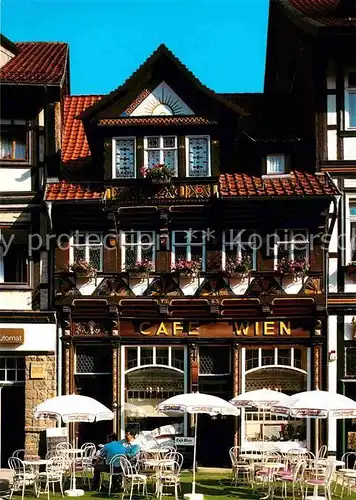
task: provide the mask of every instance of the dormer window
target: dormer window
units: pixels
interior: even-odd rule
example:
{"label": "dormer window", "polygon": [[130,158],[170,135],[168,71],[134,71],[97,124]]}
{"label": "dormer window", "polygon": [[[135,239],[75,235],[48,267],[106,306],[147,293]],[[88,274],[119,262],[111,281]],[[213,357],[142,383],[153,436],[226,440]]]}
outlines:
{"label": "dormer window", "polygon": [[345,82],[345,129],[348,130],[352,129],[356,129],[356,71],[352,71],[354,72],[350,72],[346,75]]}
{"label": "dormer window", "polygon": [[285,155],[283,154],[274,154],[272,155],[267,155],[266,163],[267,167],[266,169],[266,173],[270,175],[273,174],[284,174],[286,170],[285,167]]}
{"label": "dormer window", "polygon": [[136,141],[134,137],[118,137],[113,139],[113,178],[136,178]]}
{"label": "dormer window", "polygon": [[210,143],[210,136],[187,136],[186,139],[186,149],[187,155],[186,159],[187,169],[186,173],[187,177],[206,177],[211,175]]}
{"label": "dormer window", "polygon": [[178,171],[177,136],[150,136],[144,138],[144,157],[145,165],[149,168],[157,164],[164,164],[172,171],[174,176],[177,176]]}

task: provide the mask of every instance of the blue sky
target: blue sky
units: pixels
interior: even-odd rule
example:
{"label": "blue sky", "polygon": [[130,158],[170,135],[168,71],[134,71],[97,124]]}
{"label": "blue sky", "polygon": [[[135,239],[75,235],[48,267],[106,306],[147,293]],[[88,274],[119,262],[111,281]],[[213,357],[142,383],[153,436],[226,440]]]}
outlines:
{"label": "blue sky", "polygon": [[163,41],[202,82],[217,92],[262,92],[265,60],[268,12],[268,0],[194,0],[132,1],[110,0],[1,0],[1,32],[13,41],[64,41],[70,44],[71,94],[96,94],[107,93],[120,85]]}

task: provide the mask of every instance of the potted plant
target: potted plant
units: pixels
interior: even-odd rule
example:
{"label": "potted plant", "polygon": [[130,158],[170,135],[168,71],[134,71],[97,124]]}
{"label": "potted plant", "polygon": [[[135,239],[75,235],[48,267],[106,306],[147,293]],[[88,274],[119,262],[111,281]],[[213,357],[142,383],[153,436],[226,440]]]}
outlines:
{"label": "potted plant", "polygon": [[237,275],[235,276],[245,277],[249,275],[252,268],[252,260],[250,256],[244,256],[240,258],[236,257],[231,257],[227,258],[225,266],[226,273],[230,276]]}
{"label": "potted plant", "polygon": [[165,182],[169,182],[173,175],[173,171],[168,167],[164,164],[156,164],[151,167],[143,166],[140,170],[142,177],[149,179],[153,182],[156,182],[160,183]]}
{"label": "potted plant", "polygon": [[295,260],[287,258],[281,258],[278,262],[277,267],[277,271],[286,276],[296,276],[294,277],[303,276],[309,269],[309,261],[305,258],[300,258]]}
{"label": "potted plant", "polygon": [[201,259],[188,260],[184,258],[179,258],[175,263],[175,264],[172,270],[191,277],[196,277],[201,269]]}
{"label": "potted plant", "polygon": [[147,259],[142,259],[141,261],[137,261],[133,264],[128,266],[126,266],[126,271],[127,271],[132,274],[136,274],[141,275],[145,274],[145,275],[153,271],[154,269],[154,264],[151,260]]}
{"label": "potted plant", "polygon": [[97,270],[94,266],[84,259],[81,259],[69,265],[69,271],[74,272],[75,276],[92,278],[96,276]]}

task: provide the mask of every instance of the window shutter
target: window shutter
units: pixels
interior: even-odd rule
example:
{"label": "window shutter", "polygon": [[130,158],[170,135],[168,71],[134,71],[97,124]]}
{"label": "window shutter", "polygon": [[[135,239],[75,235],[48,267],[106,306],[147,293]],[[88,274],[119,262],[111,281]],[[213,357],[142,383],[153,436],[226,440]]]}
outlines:
{"label": "window shutter", "polygon": [[113,248],[106,248],[106,246],[104,246],[103,263],[103,271],[111,273],[120,272],[120,247],[118,246],[118,242],[116,242],[116,246]]}
{"label": "window shutter", "polygon": [[56,248],[55,251],[55,262],[56,270],[61,271],[66,271],[68,270],[69,258],[69,247],[67,248]]}
{"label": "window shutter", "polygon": [[170,272],[171,270],[171,252],[164,250],[160,250],[156,252],[156,271],[159,272]]}
{"label": "window shutter", "polygon": [[133,138],[122,138],[120,139],[116,139],[115,144],[115,152],[116,178],[131,178],[135,177],[135,142]]}

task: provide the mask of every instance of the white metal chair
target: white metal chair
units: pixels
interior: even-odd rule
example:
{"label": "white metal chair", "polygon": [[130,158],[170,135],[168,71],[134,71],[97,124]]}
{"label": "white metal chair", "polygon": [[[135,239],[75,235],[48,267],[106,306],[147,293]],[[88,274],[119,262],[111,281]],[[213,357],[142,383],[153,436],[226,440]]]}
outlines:
{"label": "white metal chair", "polygon": [[180,467],[178,462],[174,462],[169,464],[162,463],[159,468],[158,479],[158,494],[159,500],[162,500],[164,489],[170,489],[174,488],[175,499],[178,500],[178,489],[180,486]]}
{"label": "white metal chair", "polygon": [[84,451],[84,452],[79,464],[81,468],[83,483],[84,485],[88,480],[89,488],[91,488],[90,478],[94,471],[93,460],[96,454],[96,448],[95,444],[91,443],[87,443],[81,447]]}
{"label": "white metal chair", "polygon": [[14,473],[13,482],[11,487],[10,496],[10,500],[11,500],[12,496],[15,491],[21,491],[22,499],[24,499],[25,491],[26,487],[33,487],[35,495],[36,497],[37,495],[38,476],[31,472],[27,472],[24,465],[23,461],[16,457],[9,457],[8,462],[9,467]]}
{"label": "white metal chair", "polygon": [[136,486],[139,494],[142,485],[142,494],[147,496],[147,478],[144,474],[140,474],[134,466],[128,461],[126,457],[122,456],[120,458],[120,464],[122,469],[123,479],[123,489],[122,500],[123,500],[126,493],[129,493],[130,497],[130,500],[132,500],[133,492],[135,486]]}
{"label": "white metal chair", "polygon": [[[341,497],[342,499],[345,487],[348,489],[353,482],[352,479],[352,474],[356,472],[356,452],[347,452],[341,457],[341,461],[345,462],[345,466],[335,471],[335,484],[333,493],[335,494],[339,483],[341,484]],[[351,476],[346,477],[347,474],[351,474]]]}
{"label": "white metal chair", "polygon": [[231,462],[232,468],[232,482],[236,487],[240,474],[246,481],[249,485],[251,478],[250,479],[252,467],[247,461],[243,459],[243,455],[240,455],[240,446],[234,446],[229,450],[229,454]]}
{"label": "white metal chair", "polygon": [[12,457],[15,457],[21,459],[19,460],[24,460],[25,455],[26,451],[25,449],[17,449],[12,453]]}
{"label": "white metal chair", "polygon": [[277,476],[276,478],[277,482],[281,482],[282,486],[282,493],[285,499],[287,496],[287,485],[291,485],[292,487],[293,500],[295,500],[295,490],[296,486],[300,486],[299,487],[302,499],[303,495],[304,474],[306,467],[306,460],[300,459],[294,467],[292,471],[281,472],[281,473],[277,472]]}
{"label": "white metal chair", "polygon": [[[327,460],[326,463],[325,470],[322,477],[317,477],[317,469],[316,472],[316,478],[304,479],[305,493],[305,500],[312,499],[316,497],[320,497],[319,492],[319,488],[324,488],[324,496],[325,500],[329,500],[332,498],[331,491],[331,484],[335,469],[335,460]],[[313,487],[313,495],[308,497],[308,488]]]}
{"label": "white metal chair", "polygon": [[50,484],[52,487],[53,495],[55,492],[55,484],[58,483],[63,498],[63,477],[65,470],[65,458],[60,456],[56,456],[49,459],[46,465],[46,472],[40,472],[38,476],[39,480],[38,494],[40,493],[41,483],[45,483],[45,487],[44,492],[47,492],[48,498],[49,500],[50,488]]}

